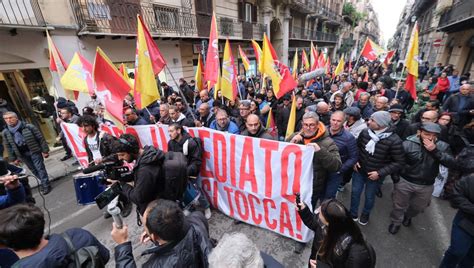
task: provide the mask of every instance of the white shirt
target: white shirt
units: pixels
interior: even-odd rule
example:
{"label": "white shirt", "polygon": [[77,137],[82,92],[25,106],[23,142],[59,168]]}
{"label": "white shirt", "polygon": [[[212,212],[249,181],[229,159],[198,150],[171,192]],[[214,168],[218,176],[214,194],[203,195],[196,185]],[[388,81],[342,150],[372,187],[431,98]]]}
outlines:
{"label": "white shirt", "polygon": [[87,141],[88,146],[92,153],[93,159],[94,161],[102,158],[99,148],[100,146],[100,142],[98,142],[97,137],[98,134],[99,136],[99,133],[95,133],[97,134],[93,137],[87,136],[86,143]]}

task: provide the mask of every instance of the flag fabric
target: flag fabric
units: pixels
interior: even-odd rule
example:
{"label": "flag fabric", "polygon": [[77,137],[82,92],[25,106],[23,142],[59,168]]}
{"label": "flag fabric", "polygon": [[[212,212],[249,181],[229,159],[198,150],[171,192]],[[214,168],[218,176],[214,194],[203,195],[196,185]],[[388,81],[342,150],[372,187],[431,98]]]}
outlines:
{"label": "flag fabric", "polygon": [[227,38],[225,45],[223,57],[222,69],[221,82],[220,89],[223,96],[230,100],[235,100],[238,94],[237,87],[237,74],[236,67],[234,63],[234,59],[230,45],[229,41]]}
{"label": "flag fabric", "polygon": [[416,89],[416,81],[418,77],[418,58],[419,52],[418,47],[419,49],[418,40],[418,26],[417,21],[413,28],[411,35],[407,52],[405,59],[406,68],[408,73],[407,75],[405,87],[411,95],[414,100],[418,99],[417,98]]}
{"label": "flag fabric", "polygon": [[166,63],[157,46],[142,19],[140,15],[137,15],[137,22],[138,22],[136,50],[135,75],[134,95],[139,95],[139,99],[135,99],[138,108],[144,108],[160,98],[157,83],[155,76],[163,69]]}
{"label": "flag fabric", "polygon": [[326,65],[325,57],[323,52],[322,51],[319,55],[318,60],[318,68],[324,68]]}
{"label": "flag fabric", "polygon": [[275,137],[277,136],[277,132],[276,125],[272,111],[272,108],[270,108],[268,115],[267,121],[266,124],[266,128],[273,137]]}
{"label": "flag fabric", "polygon": [[285,139],[287,139],[293,134],[295,130],[296,120],[296,99],[294,94],[293,93],[292,102],[288,123],[286,132]]}
{"label": "flag fabric", "polygon": [[262,54],[262,50],[258,43],[254,40],[251,40],[252,46],[254,50],[255,55],[258,65],[260,61],[260,55]]}
{"label": "flag fabric", "polygon": [[329,57],[325,64],[326,75],[329,75],[331,72],[331,62]]}
{"label": "flag fabric", "polygon": [[313,44],[313,42],[311,42],[311,52],[310,56],[311,66],[311,71],[312,71],[318,68],[318,61],[317,63],[318,58],[318,54],[317,49]]}
{"label": "flag fabric", "polygon": [[204,89],[205,89],[204,77],[204,68],[200,52],[198,58],[198,63],[195,76],[195,87],[200,91]]}
{"label": "flag fabric", "polygon": [[367,60],[372,61],[376,60],[379,55],[385,52],[385,50],[379,46],[369,38],[367,38],[363,48],[361,52],[361,56],[365,57]]}
{"label": "flag fabric", "polygon": [[307,55],[304,49],[302,51],[302,67],[307,71],[311,70],[310,69],[310,63],[309,63]]}
{"label": "flag fabric", "polygon": [[266,35],[264,34],[263,48],[259,64],[259,70],[262,75],[268,75],[272,80],[273,90],[277,99],[278,99],[284,95],[288,92],[292,90],[297,86],[297,82],[293,78],[289,68],[278,60],[276,53]]}
{"label": "flag fabric", "polygon": [[46,31],[47,35],[47,39],[49,51],[49,56],[50,60],[49,65],[50,71],[52,75],[55,92],[56,97],[65,97],[66,99],[73,100],[71,99],[77,100],[79,92],[72,90],[64,90],[60,80],[66,71],[68,66],[67,66],[66,62],[52,40],[50,36],[48,31]]}
{"label": "flag fabric", "polygon": [[206,61],[205,72],[205,80],[207,84],[207,88],[210,89],[214,86],[218,79],[219,75],[219,70],[220,66],[219,59],[218,38],[217,31],[217,26],[215,14],[213,14],[212,18],[209,38],[209,42]]}
{"label": "flag fabric", "polygon": [[292,75],[293,79],[295,79],[296,80],[298,76],[298,50],[296,47],[296,49],[293,61],[293,71]]}
{"label": "flag fabric", "polygon": [[221,72],[219,68],[218,70],[218,74],[216,83],[214,85],[214,99],[217,99],[218,90],[219,92],[221,89],[221,85],[222,83]]}
{"label": "flag fabric", "polygon": [[392,51],[388,51],[384,60],[383,65],[386,69],[387,68],[391,61],[396,51],[397,50],[390,50]]}
{"label": "flag fabric", "polygon": [[102,50],[98,46],[96,53],[93,68],[93,77],[96,84],[96,94],[98,98],[104,105],[106,110],[113,118],[122,123],[123,123],[123,101],[125,97],[131,89],[130,85]]}
{"label": "flag fabric", "polygon": [[335,76],[342,74],[344,70],[344,66],[345,62],[344,60],[344,56],[341,56],[341,57],[335,70],[334,73]]}
{"label": "flag fabric", "polygon": [[239,53],[242,60],[242,62],[244,66],[245,71],[247,71],[248,72],[250,68],[250,62],[248,58],[245,53],[240,46],[239,44],[238,49],[239,47]]}
{"label": "flag fabric", "polygon": [[94,95],[94,82],[92,76],[92,64],[76,52],[73,57],[70,63],[68,68],[62,76],[60,81],[63,88],[67,90],[87,93],[90,95]]}

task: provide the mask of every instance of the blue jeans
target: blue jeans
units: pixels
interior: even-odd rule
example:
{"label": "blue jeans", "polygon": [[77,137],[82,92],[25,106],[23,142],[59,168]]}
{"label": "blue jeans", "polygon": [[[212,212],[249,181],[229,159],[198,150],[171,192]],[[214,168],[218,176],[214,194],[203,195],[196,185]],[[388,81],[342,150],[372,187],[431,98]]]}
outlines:
{"label": "blue jeans", "polygon": [[351,204],[350,212],[352,216],[358,216],[360,200],[361,195],[365,187],[365,202],[362,214],[370,215],[371,210],[374,206],[375,200],[375,196],[380,184],[380,180],[375,181],[369,180],[366,174],[362,174],[358,172],[353,173],[352,181]]}
{"label": "blue jeans", "polygon": [[342,182],[343,178],[342,179],[342,174],[334,173],[330,173],[328,177],[328,181],[327,182],[324,196],[324,200],[334,198],[336,197],[336,195],[338,188]]}
{"label": "blue jeans", "polygon": [[28,152],[22,154],[21,159],[31,171],[41,182],[41,186],[44,187],[48,187],[49,185],[49,180],[45,165],[44,166],[44,161],[43,157],[41,153],[32,153]]}
{"label": "blue jeans", "polygon": [[443,259],[440,265],[440,268],[453,268],[458,267],[462,268],[467,267],[474,267],[474,237],[468,233],[459,226],[459,222],[465,217],[458,211],[453,221],[452,227],[451,238],[451,243],[449,247],[446,251]]}

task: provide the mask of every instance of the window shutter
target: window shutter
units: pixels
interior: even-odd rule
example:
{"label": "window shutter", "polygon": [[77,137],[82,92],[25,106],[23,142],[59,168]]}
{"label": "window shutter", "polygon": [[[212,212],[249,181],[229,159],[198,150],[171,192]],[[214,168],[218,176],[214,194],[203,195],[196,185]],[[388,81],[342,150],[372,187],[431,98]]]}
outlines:
{"label": "window shutter", "polygon": [[240,0],[237,5],[238,5],[238,18],[241,22],[242,21],[245,19],[245,2],[241,0]]}
{"label": "window shutter", "polygon": [[255,23],[257,22],[257,16],[258,12],[257,11],[257,7],[256,5],[252,5],[252,22]]}

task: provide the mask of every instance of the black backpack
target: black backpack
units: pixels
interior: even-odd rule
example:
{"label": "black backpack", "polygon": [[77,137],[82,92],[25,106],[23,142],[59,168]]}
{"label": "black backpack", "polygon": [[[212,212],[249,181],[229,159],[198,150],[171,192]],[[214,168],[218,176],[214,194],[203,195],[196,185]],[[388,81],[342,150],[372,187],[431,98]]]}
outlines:
{"label": "black backpack", "polygon": [[180,200],[186,188],[187,184],[187,162],[187,157],[183,153],[179,152],[174,152],[170,151],[165,154],[165,158],[162,167],[163,176],[165,180],[164,194],[163,197],[169,200],[174,200],[172,201]]}
{"label": "black backpack", "polygon": [[100,257],[99,250],[98,246],[89,246],[76,249],[75,248],[70,238],[66,233],[62,233],[61,235],[67,243],[68,247],[68,251],[69,257],[71,261],[68,266],[70,268],[100,268],[105,267]]}

